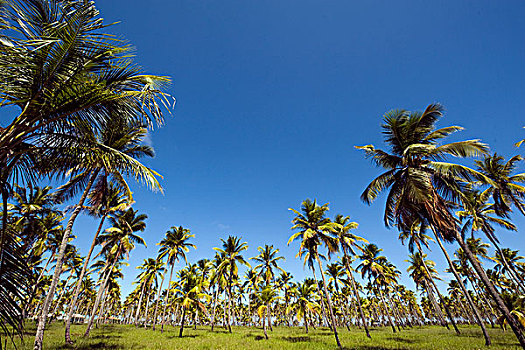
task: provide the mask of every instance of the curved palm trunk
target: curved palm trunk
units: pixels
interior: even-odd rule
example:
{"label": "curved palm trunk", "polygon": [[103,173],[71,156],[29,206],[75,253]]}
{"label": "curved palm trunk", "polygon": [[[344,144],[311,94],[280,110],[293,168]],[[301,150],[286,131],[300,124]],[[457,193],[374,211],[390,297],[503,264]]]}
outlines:
{"label": "curved palm trunk", "polygon": [[59,250],[55,267],[55,271],[46,297],[42,309],[39,319],[34,343],[34,350],[41,350],[43,345],[44,333],[44,329],[46,324],[46,320],[51,304],[59,279],[62,268],[65,252],[69,237],[72,231],[73,225],[82,208],[84,203],[93,184],[99,171],[98,169],[93,171],[84,191],[67,224]]}
{"label": "curved palm trunk", "polygon": [[161,297],[162,288],[165,277],[165,272],[162,276],[161,282],[158,293],[157,298],[155,304],[155,306],[153,320],[152,330],[155,331],[156,324],[157,322],[157,318],[158,304]]}
{"label": "curved palm trunk", "polygon": [[491,345],[491,340],[489,336],[482,318],[480,314],[478,309],[474,303],[468,292],[451,259],[448,253],[443,245],[441,240],[436,230],[432,224],[430,227],[433,232],[434,236],[448,263],[449,267],[457,281],[469,305],[472,310],[477,321],[482,330],[485,340],[485,345],[487,346]]}
{"label": "curved palm trunk", "polygon": [[[485,293],[480,292],[477,285],[476,284],[469,273],[465,274],[473,289],[475,294],[477,295],[480,300],[480,304],[482,309],[482,311],[487,318],[490,323],[492,328],[495,328],[494,319],[495,318],[497,318],[493,309],[490,303],[487,299]],[[487,309],[485,306],[488,306],[488,311]]]}
{"label": "curved palm trunk", "polygon": [[386,303],[384,299],[384,296],[382,291],[379,287],[378,289],[381,301],[385,310],[385,311],[389,325],[390,325],[393,331],[393,333],[396,333],[396,329],[393,322],[392,321],[391,317],[390,312]]}
{"label": "curved palm trunk", "polygon": [[401,317],[397,308],[397,306],[390,296],[390,295],[387,289],[386,293],[386,297],[387,295],[388,302],[392,311],[392,313],[396,322],[395,322],[397,326],[398,331],[401,331],[401,327],[405,328],[401,320]]}
{"label": "curved palm trunk", "polygon": [[345,266],[347,270],[347,273],[350,278],[351,283],[351,287],[357,304],[359,313],[362,321],[362,323],[365,329],[366,335],[369,339],[371,336],[367,325],[365,316],[362,307],[361,300],[358,293],[356,284],[348,262],[348,258],[345,245],[344,247],[343,245],[343,252],[345,257],[344,262],[345,260]]}
{"label": "curved palm trunk", "polygon": [[28,300],[25,304],[22,313],[22,320],[25,320],[28,310],[28,308],[31,304],[34,299],[36,292],[38,288],[38,285],[45,274],[47,270],[47,268],[49,264],[54,257],[55,256],[55,252],[53,251],[51,255],[47,260],[46,263],[38,277],[32,289]]}
{"label": "curved palm trunk", "polygon": [[161,326],[161,333],[163,332],[164,328],[165,321],[165,317],[166,309],[168,305],[168,298],[170,293],[171,287],[171,283],[174,265],[172,262],[170,270],[170,275],[169,282],[165,299],[163,310],[161,318],[162,321]]}
{"label": "curved palm trunk", "polygon": [[328,291],[324,274],[322,267],[322,264],[319,257],[318,253],[316,251],[315,256],[317,261],[319,265],[321,277],[322,277],[323,284],[325,296],[326,297],[329,310],[331,319],[331,322],[336,342],[339,348],[342,349],[342,346],[339,339],[336,324],[330,297]]}
{"label": "curved palm trunk", "polygon": [[103,215],[95,235],[92,242],[90,249],[86,257],[80,274],[78,279],[69,309],[66,320],[65,333],[65,342],[71,344],[72,342],[70,334],[71,321],[81,289],[83,279],[88,267],[91,256],[95,246],[96,246],[96,241],[100,233],[107,215]]}
{"label": "curved palm trunk", "polygon": [[446,327],[449,331],[450,329],[445,319],[440,307],[437,302],[433,294],[433,292],[431,288],[426,279],[424,279],[424,287],[426,291],[428,297],[430,301],[438,319],[441,325],[441,326]]}
{"label": "curved palm trunk", "polygon": [[[455,331],[459,336],[460,332],[447,304],[446,303],[435,282],[431,275],[429,270],[424,259],[422,259],[422,261],[424,268],[426,272],[429,277],[429,280],[437,294],[444,307],[448,317],[454,328]],[[417,246],[420,253],[421,254],[423,254],[421,246],[417,241]]]}
{"label": "curved palm trunk", "polygon": [[516,272],[514,268],[510,266],[504,254],[499,245],[491,236],[492,235],[486,235],[499,253],[503,261],[503,263],[509,274],[511,278],[521,290],[523,292],[525,292],[525,287],[523,284],[523,280],[519,278],[519,274]]}
{"label": "curved palm trunk", "polygon": [[146,304],[145,317],[144,328],[148,328],[147,327],[149,316],[149,308],[150,304],[151,296],[153,293],[153,287],[152,290],[148,295],[146,300]]}
{"label": "curved palm trunk", "polygon": [[134,323],[135,327],[138,327],[138,318],[140,314],[141,307],[144,293],[146,285],[147,284],[145,280],[141,289],[141,295],[140,293],[139,301],[135,316]]}
{"label": "curved palm trunk", "polygon": [[498,308],[505,318],[511,327],[517,338],[521,346],[525,349],[525,337],[523,333],[524,327],[513,317],[499,294],[491,282],[476,258],[470,250],[469,246],[464,241],[461,233],[456,231],[456,239],[466,254],[469,260],[472,265],[495,302]]}
{"label": "curved palm trunk", "polygon": [[107,272],[107,274],[103,281],[103,284],[100,286],[98,294],[92,309],[92,313],[86,330],[84,334],[84,337],[88,337],[93,324],[95,315],[100,303],[106,287],[108,281],[111,274],[111,272],[116,264],[117,261],[120,254],[120,246],[119,246],[113,262],[110,268]]}

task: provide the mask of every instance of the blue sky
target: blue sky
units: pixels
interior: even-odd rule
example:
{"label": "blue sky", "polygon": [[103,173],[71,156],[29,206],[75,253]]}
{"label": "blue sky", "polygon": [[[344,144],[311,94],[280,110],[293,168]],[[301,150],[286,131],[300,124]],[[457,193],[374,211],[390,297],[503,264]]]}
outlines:
{"label": "blue sky", "polygon": [[[396,230],[385,229],[382,220],[383,196],[369,208],[358,197],[370,180],[380,173],[352,146],[367,144],[382,145],[380,125],[383,113],[393,108],[420,110],[436,100],[446,106],[446,115],[440,125],[460,125],[466,128],[455,139],[479,138],[507,157],[524,151],[515,149],[512,144],[525,136],[522,102],[525,95],[525,23],[522,19],[525,3],[521,1],[394,1],[261,1],[153,0],[147,1],[101,0],[96,3],[107,22],[121,21],[110,31],[127,39],[137,48],[137,61],[150,73],[169,75],[174,79],[170,91],[177,99],[177,104],[165,127],[151,133],[150,139],[156,150],[156,158],[146,162],[163,175],[164,195],[154,194],[139,186],[134,186],[136,207],[149,216],[145,238],[149,247],[137,248],[132,254],[125,275],[123,291],[127,294],[144,258],[156,256],[158,243],[171,225],[182,225],[192,230],[198,250],[188,253],[190,261],[213,257],[213,248],[229,234],[242,236],[249,244],[248,257],[256,255],[257,247],[266,243],[278,247],[286,258],[283,267],[299,279],[309,273],[295,257],[298,243],[287,246],[293,214],[287,208],[298,208],[305,198],[317,198],[320,203],[330,202],[330,216],[341,213],[360,223],[359,234],[378,244],[404,274],[402,281],[413,288],[406,274],[406,248],[399,243]],[[83,254],[87,250],[97,222],[83,216],[73,228]],[[514,215],[521,233],[499,232],[504,246],[525,250],[522,233],[525,219]],[[430,255],[442,273],[446,266],[436,245]]]}

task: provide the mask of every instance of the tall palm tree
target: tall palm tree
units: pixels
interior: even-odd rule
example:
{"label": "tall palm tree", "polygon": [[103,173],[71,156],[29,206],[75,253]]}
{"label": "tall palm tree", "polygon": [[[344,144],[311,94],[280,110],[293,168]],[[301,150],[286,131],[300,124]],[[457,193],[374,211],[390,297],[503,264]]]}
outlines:
{"label": "tall palm tree", "polygon": [[[160,259],[147,258],[142,265],[141,265],[136,268],[143,270],[137,277],[137,281],[142,287],[141,294],[140,294],[134,322],[136,327],[138,326],[138,322],[140,315],[142,301],[145,293],[149,295],[149,290],[151,289],[152,285],[157,283],[157,276],[165,271],[164,262],[159,260]],[[146,311],[145,320],[145,328],[147,324],[147,313]],[[149,298],[147,298],[146,304],[148,305]]]}
{"label": "tall palm tree", "polygon": [[[166,309],[168,305],[168,298],[170,294],[174,264],[179,261],[181,256],[187,264],[186,254],[189,250],[189,248],[196,248],[194,244],[188,242],[189,239],[194,237],[190,230],[182,227],[172,226],[166,233],[166,237],[157,244],[160,246],[159,253],[159,259],[167,258],[167,266],[170,266],[170,275],[161,318],[161,333],[164,329]],[[152,329],[155,330],[156,318],[156,312],[155,310],[154,323]],[[157,309],[158,302],[158,298],[157,300],[155,309]]]}
{"label": "tall palm tree", "polygon": [[[435,262],[426,259],[427,255],[418,251],[409,255],[409,259],[406,260],[409,264],[407,271],[416,284],[416,288],[420,288],[425,291],[432,305],[436,315],[443,326],[448,326],[442,313],[441,308],[435,299],[434,294],[435,289],[433,289],[434,286],[431,282],[431,280],[438,279],[437,272],[435,268]],[[450,314],[451,321],[454,322],[453,318]],[[443,297],[439,297],[443,302]],[[437,290],[438,295],[440,295],[439,291]]]}
{"label": "tall palm tree", "polygon": [[385,311],[387,315],[387,319],[394,333],[396,333],[396,330],[384,298],[383,290],[387,285],[389,281],[389,275],[392,271],[388,264],[388,260],[385,256],[379,255],[382,250],[374,244],[365,245],[359,258],[361,261],[357,268],[358,271],[360,271],[363,278],[367,276],[369,280],[374,279],[374,291],[377,291],[383,304]]}
{"label": "tall palm tree", "polygon": [[261,303],[257,311],[260,318],[262,318],[264,335],[267,340],[268,338],[266,328],[266,324],[265,319],[270,323],[270,314],[269,305],[275,302],[280,298],[277,291],[271,285],[267,285],[256,295]]}
{"label": "tall palm tree", "polygon": [[105,233],[99,236],[99,241],[103,248],[99,254],[106,254],[106,276],[100,285],[98,295],[92,310],[93,310],[85,332],[83,337],[88,337],[92,326],[96,311],[99,305],[111,273],[118,261],[124,257],[129,257],[130,251],[134,249],[136,244],[146,245],[145,240],[136,233],[145,231],[147,215],[143,214],[138,214],[138,210],[134,210],[133,208],[129,208],[128,210],[121,212],[115,217],[109,218],[112,225]]}
{"label": "tall palm tree", "polygon": [[246,242],[241,242],[241,238],[230,235],[227,240],[221,239],[222,243],[222,248],[213,248],[222,255],[222,259],[221,263],[217,268],[218,272],[227,276],[228,309],[227,312],[227,321],[228,331],[232,334],[231,325],[231,319],[232,301],[233,297],[232,292],[232,286],[234,279],[238,277],[238,267],[237,262],[248,267],[252,267],[244,258],[241,253],[241,252],[249,248]]}
{"label": "tall palm tree", "polygon": [[175,297],[174,301],[181,305],[182,311],[181,327],[179,333],[179,337],[182,337],[187,313],[190,308],[194,307],[203,311],[203,312],[207,312],[206,305],[200,300],[204,299],[205,301],[210,299],[209,295],[203,292],[203,281],[202,276],[199,276],[195,269],[189,268],[180,272],[181,279],[179,284],[179,288],[174,289]]}
{"label": "tall palm tree", "polygon": [[[277,256],[279,249],[274,249],[272,245],[266,245],[263,247],[258,247],[259,255],[255,257],[251,258],[259,263],[254,269],[259,271],[259,276],[263,278],[267,287],[273,282],[275,282],[275,276],[274,269],[280,270],[283,274],[285,272],[278,264],[279,259],[280,260],[286,259],[282,256]],[[269,328],[273,331],[271,319],[271,309],[269,304],[266,306],[266,310]],[[264,294],[267,296],[269,294]]]}
{"label": "tall palm tree", "polygon": [[126,210],[131,204],[128,197],[124,195],[119,187],[112,183],[106,183],[104,176],[100,182],[100,183],[91,194],[89,199],[92,206],[92,214],[101,216],[99,225],[95,234],[89,251],[84,260],[84,263],[81,271],[69,306],[69,310],[66,319],[65,335],[66,343],[72,343],[70,332],[71,321],[81,289],[83,279],[90,261],[100,233],[107,217],[119,211]]}
{"label": "tall palm tree", "polygon": [[424,112],[410,112],[403,110],[391,111],[384,116],[383,133],[391,149],[391,153],[378,149],[371,145],[356,148],[365,150],[367,156],[373,159],[376,164],[388,170],[372,181],[361,195],[362,200],[369,204],[376,199],[378,194],[389,189],[385,208],[384,221],[387,226],[394,225],[401,229],[408,229],[418,222],[430,227],[436,235],[448,241],[455,241],[464,249],[476,272],[480,277],[499,309],[506,317],[521,345],[525,348],[525,337],[522,332],[522,327],[513,317],[484,271],[468,248],[461,234],[456,221],[451,212],[448,200],[459,201],[466,186],[465,181],[473,179],[479,179],[490,182],[486,176],[465,166],[444,161],[448,156],[468,157],[486,153],[487,147],[478,140],[459,141],[440,145],[438,141],[463,128],[455,126],[436,129],[435,124],[442,116],[443,107],[437,103],[428,106]]}
{"label": "tall palm tree", "polygon": [[358,242],[368,243],[367,240],[354,234],[351,230],[357,229],[358,223],[350,221],[350,217],[339,214],[334,218],[335,230],[335,235],[336,235],[343,252],[343,263],[345,266],[350,282],[351,287],[358,306],[358,309],[367,337],[371,338],[370,334],[363,310],[362,308],[361,299],[357,290],[355,279],[354,279],[350,265],[350,258],[349,253],[356,257],[357,255],[353,248],[361,250]]}
{"label": "tall palm tree", "polygon": [[[428,249],[430,249],[428,241],[432,240],[429,236],[424,233],[425,228],[420,225],[415,225],[409,229],[411,230],[404,230],[400,232],[399,238],[403,244],[408,238],[408,246],[409,252],[413,254],[417,250],[418,255],[416,259],[419,264],[425,271],[424,277],[425,275],[428,281],[432,286],[438,295],[446,312],[448,317],[454,328],[456,333],[460,335],[460,332],[448,306],[444,299],[435,282],[434,277],[426,263],[425,259],[419,259],[422,255],[424,256],[422,244]],[[483,332],[487,338],[488,337],[488,333]],[[484,328],[484,327],[480,320],[481,327]]]}
{"label": "tall palm tree", "polygon": [[299,230],[288,239],[288,245],[295,240],[301,241],[298,255],[307,250],[310,256],[317,261],[322,279],[324,292],[330,314],[331,324],[338,347],[342,348],[338,335],[333,309],[325,278],[321,261],[318,250],[319,245],[324,245],[327,249],[329,255],[338,251],[338,240],[331,235],[334,229],[334,224],[326,217],[326,213],[329,209],[328,204],[320,206],[314,201],[307,199],[301,203],[301,212],[290,208],[296,215],[292,221],[293,225],[292,230]]}
{"label": "tall palm tree", "polygon": [[512,174],[517,169],[517,164],[524,159],[518,155],[511,158],[507,161],[496,153],[492,155],[484,156],[483,160],[476,160],[477,169],[487,177],[480,179],[483,184],[488,186],[488,192],[494,200],[494,208],[496,213],[500,216],[506,216],[511,210],[512,204],[525,216],[525,204],[522,202],[525,197],[525,187],[519,184],[525,183],[525,173]]}
{"label": "tall palm tree", "polygon": [[[464,197],[463,202],[463,210],[456,212],[457,215],[464,223],[462,231],[465,234],[470,228],[472,235],[477,231],[482,231],[496,249],[500,257],[505,258],[501,250],[497,236],[495,234],[494,224],[509,230],[517,231],[516,226],[512,223],[504,218],[496,217],[492,216],[496,213],[495,205],[486,202],[491,192],[488,190],[481,193],[477,191],[468,191]],[[520,279],[516,271],[507,265],[507,270],[510,276],[521,290],[525,293],[525,287],[523,283]],[[503,260],[504,265],[507,262]]]}
{"label": "tall palm tree", "polygon": [[495,255],[494,260],[496,264],[494,267],[495,270],[504,274],[510,274],[510,271],[514,271],[517,277],[521,281],[520,275],[525,277],[525,263],[520,260],[525,259],[525,257],[518,255],[519,251],[506,248],[502,249],[497,251]]}
{"label": "tall palm tree", "polygon": [[320,310],[319,304],[315,301],[316,297],[316,293],[317,289],[315,281],[312,279],[305,279],[303,282],[298,284],[297,287],[293,288],[291,292],[295,297],[295,301],[293,303],[289,304],[286,310],[287,313],[294,313],[296,316],[298,321],[304,320],[305,332],[308,333],[308,322],[309,324],[308,314],[310,313],[314,315],[319,314]]}

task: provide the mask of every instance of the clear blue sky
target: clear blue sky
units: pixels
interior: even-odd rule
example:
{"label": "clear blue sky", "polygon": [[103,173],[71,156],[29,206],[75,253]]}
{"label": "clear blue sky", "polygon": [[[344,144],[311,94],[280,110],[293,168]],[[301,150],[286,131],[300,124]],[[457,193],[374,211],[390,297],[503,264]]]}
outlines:
{"label": "clear blue sky", "polygon": [[[164,195],[155,194],[135,185],[136,207],[149,216],[145,237],[149,247],[133,250],[125,276],[123,292],[127,294],[144,258],[156,256],[158,242],[171,225],[182,225],[192,230],[198,249],[189,253],[190,261],[213,257],[213,247],[229,234],[241,235],[250,246],[246,256],[255,256],[258,245],[273,244],[287,257],[283,267],[300,280],[306,273],[296,255],[298,243],[287,246],[292,216],[289,207],[298,208],[303,199],[316,197],[320,203],[330,202],[330,214],[344,213],[360,223],[359,233],[379,245],[404,274],[402,281],[413,288],[406,274],[406,248],[399,243],[396,230],[386,230],[382,223],[383,197],[370,207],[360,202],[359,195],[371,179],[379,173],[353,146],[367,144],[382,145],[380,125],[382,114],[391,108],[422,109],[435,100],[445,105],[447,112],[440,125],[460,125],[466,128],[457,138],[480,138],[506,157],[524,151],[513,148],[513,143],[525,136],[523,102],[525,95],[525,29],[523,1],[308,1],[152,0],[148,1],[98,0],[97,4],[107,22],[122,21],[110,31],[128,39],[137,48],[137,61],[151,73],[169,75],[174,79],[170,91],[177,99],[177,105],[165,128],[152,132],[151,141],[158,155],[147,163],[163,175]],[[87,249],[97,222],[83,216],[74,227],[83,254]],[[525,252],[524,219],[515,215],[521,233],[500,232],[503,244]],[[436,246],[431,254],[442,274],[446,266]]]}

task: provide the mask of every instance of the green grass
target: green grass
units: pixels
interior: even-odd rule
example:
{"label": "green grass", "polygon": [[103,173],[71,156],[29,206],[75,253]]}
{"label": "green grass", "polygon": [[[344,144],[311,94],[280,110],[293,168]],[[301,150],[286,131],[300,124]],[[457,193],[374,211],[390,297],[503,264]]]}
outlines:
{"label": "green grass", "polygon": [[[73,325],[71,334],[76,342],[73,346],[65,346],[63,340],[64,326],[59,323],[53,323],[45,333],[44,349],[171,349],[234,349],[238,350],[251,349],[336,349],[334,335],[324,328],[312,330],[307,335],[302,328],[274,327],[274,332],[268,331],[270,340],[264,340],[262,328],[233,327],[233,335],[219,327],[212,333],[209,327],[185,328],[183,338],[178,338],[179,329],[169,326],[164,333],[126,325],[106,325],[92,331],[90,339],[80,337],[85,329],[84,325]],[[461,326],[462,335],[456,336],[453,332],[437,326],[429,326],[421,328],[414,328],[393,334],[390,328],[374,328],[371,333],[372,339],[368,339],[360,329],[340,330],[340,338],[345,349],[377,350],[382,349],[486,349],[481,333],[477,327]],[[520,349],[512,332],[488,328],[493,344],[489,349]],[[29,325],[24,344],[19,349],[32,349],[34,325]]]}

